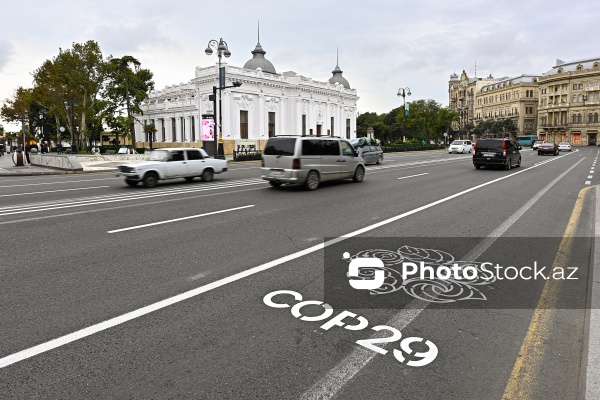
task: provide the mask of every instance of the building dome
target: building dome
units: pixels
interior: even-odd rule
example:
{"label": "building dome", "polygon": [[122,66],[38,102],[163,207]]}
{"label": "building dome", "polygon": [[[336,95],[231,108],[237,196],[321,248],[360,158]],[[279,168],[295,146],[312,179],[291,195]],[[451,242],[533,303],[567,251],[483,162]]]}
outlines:
{"label": "building dome", "polygon": [[351,89],[349,83],[342,75],[343,72],[337,64],[335,68],[332,72],[333,76],[329,79],[329,83],[333,84],[337,83],[341,85],[347,89]]}
{"label": "building dome", "polygon": [[247,69],[256,70],[259,68],[264,72],[275,74],[277,73],[272,63],[264,57],[266,53],[258,42],[255,48],[251,53],[254,56],[244,64],[243,68]]}
{"label": "building dome", "polygon": [[458,80],[459,77],[458,76],[456,73],[453,73],[450,77],[451,80]]}

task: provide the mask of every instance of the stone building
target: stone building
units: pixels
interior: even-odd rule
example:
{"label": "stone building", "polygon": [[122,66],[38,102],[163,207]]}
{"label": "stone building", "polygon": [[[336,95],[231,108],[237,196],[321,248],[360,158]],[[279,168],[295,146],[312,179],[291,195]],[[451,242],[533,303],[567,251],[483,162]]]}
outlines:
{"label": "stone building", "polygon": [[[253,148],[261,150],[267,138],[276,135],[331,135],[352,138],[356,136],[357,92],[342,75],[342,71],[337,64],[328,81],[318,81],[291,71],[278,73],[272,63],[264,57],[266,53],[259,42],[251,53],[253,57],[240,68],[222,62],[226,75],[226,86],[232,86],[233,82],[242,82],[240,87],[229,88],[222,91],[222,129],[225,154],[232,154],[233,150]],[[214,131],[212,116],[214,112],[213,102],[208,98],[213,92],[213,86],[218,86],[218,64],[213,66],[195,69],[195,77],[186,83],[167,87],[151,94],[142,107],[143,115],[138,116],[135,128],[137,146],[149,147],[149,138],[143,126],[152,122],[156,129],[152,141],[152,147],[205,147],[209,149],[214,141],[207,139]]]}
{"label": "stone building", "polygon": [[496,121],[507,119],[511,119],[516,128],[516,132],[511,132],[515,137],[521,135],[530,135],[536,133],[536,122],[539,93],[538,79],[541,75],[523,75],[513,78],[503,78],[487,84],[481,87],[476,93],[474,116],[473,120],[476,125],[483,121],[490,120]]}
{"label": "stone building", "polygon": [[461,132],[466,125],[471,124],[477,125],[482,122],[488,120],[496,121],[511,118],[516,128],[516,132],[511,132],[514,136],[525,134],[536,134],[536,119],[538,95],[538,86],[537,81],[541,75],[524,75],[514,78],[494,78],[491,74],[486,78],[469,78],[464,69],[460,77],[455,74],[451,75],[449,83],[449,106],[459,114],[459,120],[453,123],[452,130]]}
{"label": "stone building", "polygon": [[538,123],[537,132],[541,139],[552,142],[568,141],[575,145],[594,145],[598,143],[597,137],[600,126],[599,118],[600,110],[600,57],[568,62],[557,60],[556,65],[539,79],[540,95],[538,110]]}

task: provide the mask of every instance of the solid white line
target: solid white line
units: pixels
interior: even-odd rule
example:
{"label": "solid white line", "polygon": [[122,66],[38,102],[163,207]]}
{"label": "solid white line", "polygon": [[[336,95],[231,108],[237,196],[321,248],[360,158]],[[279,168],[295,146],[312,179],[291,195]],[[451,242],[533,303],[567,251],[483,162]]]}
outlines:
{"label": "solid white line", "polygon": [[248,205],[229,209],[222,210],[190,216],[169,220],[152,223],[130,227],[115,230],[107,231],[109,234],[138,229],[159,225],[175,222],[187,220],[206,216],[219,214],[237,210],[249,208],[255,205]]}
{"label": "solid white line", "polygon": [[107,188],[111,186],[99,186],[97,187],[76,188],[74,189],[65,189],[49,191],[36,192],[20,193],[14,194],[0,195],[0,197],[5,197],[18,196],[36,194],[42,194],[60,192],[72,191],[85,190],[103,188]]}
{"label": "solid white line", "polygon": [[[10,355],[0,358],[0,369],[78,340],[124,323],[169,306],[255,274],[275,267],[293,260],[318,251],[332,245],[407,217],[446,202],[473,191],[536,168],[536,165],[470,188],[414,209],[377,223],[352,232],[345,235],[291,254],[213,282],[122,315],[37,345]],[[578,163],[565,172],[570,172]]]}
{"label": "solid white line", "polygon": [[[342,360],[300,397],[301,400],[321,400],[333,398],[341,388],[348,382],[378,354],[361,347],[357,347],[347,356]],[[492,232],[462,259],[469,261],[475,261],[482,254],[525,213],[547,192],[567,174],[577,166],[583,159],[575,164],[556,178],[540,191]],[[427,307],[430,303],[416,299],[409,303],[405,308],[401,310],[383,325],[392,327],[401,331]],[[373,334],[370,338],[379,338],[380,334]],[[386,344],[379,344],[380,347],[386,347]]]}
{"label": "solid white line", "polygon": [[398,180],[405,179],[413,177],[421,176],[430,174],[428,173],[421,173],[423,174],[419,174],[408,176],[397,178]]}

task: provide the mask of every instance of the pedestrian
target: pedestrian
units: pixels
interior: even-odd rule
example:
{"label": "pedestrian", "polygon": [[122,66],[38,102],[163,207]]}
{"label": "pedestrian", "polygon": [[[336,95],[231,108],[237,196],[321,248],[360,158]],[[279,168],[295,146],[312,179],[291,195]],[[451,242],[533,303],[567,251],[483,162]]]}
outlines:
{"label": "pedestrian", "polygon": [[63,144],[59,143],[57,145],[57,152],[58,154],[62,154],[62,145]]}
{"label": "pedestrian", "polygon": [[45,142],[43,144],[42,142],[41,149],[41,154],[46,154],[48,152],[48,148]]}

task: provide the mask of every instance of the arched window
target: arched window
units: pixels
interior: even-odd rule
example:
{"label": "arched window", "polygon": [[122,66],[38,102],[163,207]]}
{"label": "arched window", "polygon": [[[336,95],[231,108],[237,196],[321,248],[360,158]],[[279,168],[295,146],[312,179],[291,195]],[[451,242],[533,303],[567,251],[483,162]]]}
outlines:
{"label": "arched window", "polygon": [[599,121],[599,115],[600,114],[596,113],[594,115],[594,123],[598,123]]}
{"label": "arched window", "polygon": [[593,121],[593,114],[590,113],[589,115],[589,119],[588,123],[592,123]]}
{"label": "arched window", "polygon": [[582,119],[582,114],[578,114],[577,119],[577,123],[580,124],[584,121]]}
{"label": "arched window", "polygon": [[575,114],[573,114],[573,118],[572,123],[575,124],[577,123],[577,115]]}

